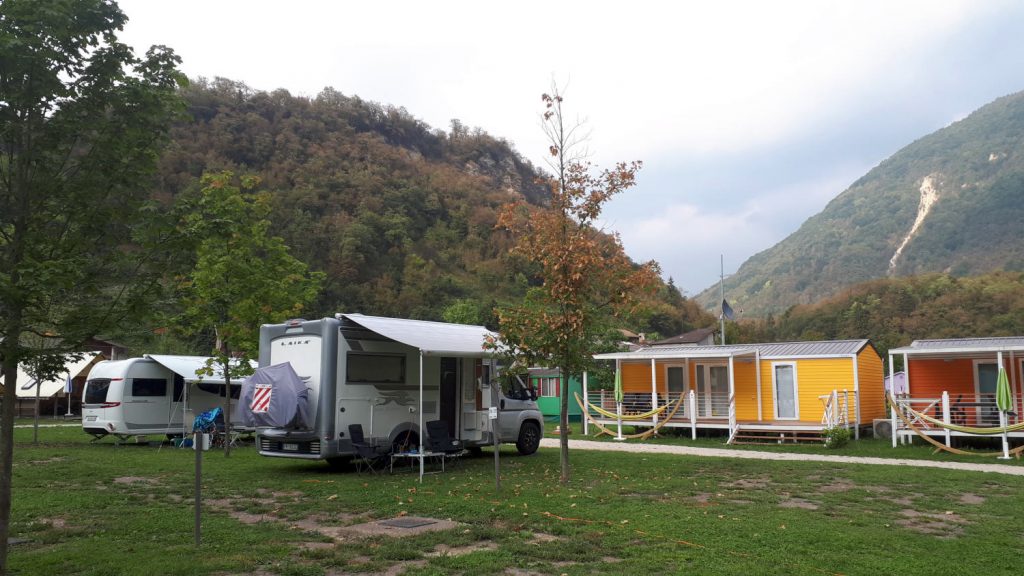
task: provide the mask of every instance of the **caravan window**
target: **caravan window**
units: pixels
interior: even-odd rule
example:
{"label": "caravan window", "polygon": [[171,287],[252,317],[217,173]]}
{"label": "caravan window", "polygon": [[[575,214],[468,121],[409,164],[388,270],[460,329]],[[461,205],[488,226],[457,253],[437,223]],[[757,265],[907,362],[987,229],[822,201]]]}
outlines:
{"label": "caravan window", "polygon": [[381,384],[400,384],[405,383],[405,355],[390,354],[349,353],[347,357],[347,371],[346,378],[349,383]]}
{"label": "caravan window", "polygon": [[[206,392],[224,397],[225,393],[224,390],[226,386],[222,383],[217,383],[201,382],[196,384],[196,387],[201,390]],[[233,382],[231,385],[231,395],[232,399],[237,399],[240,397],[241,385]]]}
{"label": "caravan window", "polygon": [[106,398],[111,379],[107,378],[98,378],[96,379],[91,379],[87,381],[84,399],[84,403],[89,404],[97,404],[106,402]]}
{"label": "caravan window", "polygon": [[184,380],[182,376],[176,373],[174,378],[173,395],[173,402],[180,402],[184,401]]}
{"label": "caravan window", "polygon": [[167,381],[164,379],[148,378],[132,378],[132,397],[159,397],[167,395]]}

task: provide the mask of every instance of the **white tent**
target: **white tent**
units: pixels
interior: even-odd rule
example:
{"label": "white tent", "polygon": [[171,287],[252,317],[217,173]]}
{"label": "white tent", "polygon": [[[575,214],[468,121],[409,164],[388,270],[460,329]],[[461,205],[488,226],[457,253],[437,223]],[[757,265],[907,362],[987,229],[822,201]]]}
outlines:
{"label": "white tent", "polygon": [[[39,398],[45,398],[53,397],[64,390],[68,378],[74,379],[80,376],[87,375],[92,366],[100,355],[94,352],[84,353],[80,360],[69,359],[66,363],[64,369],[57,378],[39,382]],[[24,367],[19,365],[18,370],[18,383],[16,394],[19,399],[35,398],[37,381],[25,371]]]}

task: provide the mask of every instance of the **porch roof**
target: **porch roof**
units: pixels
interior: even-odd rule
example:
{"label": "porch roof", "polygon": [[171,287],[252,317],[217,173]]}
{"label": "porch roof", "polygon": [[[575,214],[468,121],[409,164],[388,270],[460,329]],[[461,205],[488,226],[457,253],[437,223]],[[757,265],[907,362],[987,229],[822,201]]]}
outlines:
{"label": "porch roof", "polygon": [[747,347],[725,346],[661,345],[654,347],[645,347],[634,351],[598,354],[594,355],[593,359],[606,360],[643,360],[669,358],[724,358],[756,354],[756,350]]}
{"label": "porch roof", "polygon": [[685,345],[668,346],[664,345],[647,347],[634,351],[593,355],[595,359],[643,360],[670,358],[675,359],[700,358],[725,358],[754,355],[758,352],[762,359],[825,358],[848,357],[858,353],[871,343],[867,339],[857,340],[817,341],[795,342],[701,346]]}
{"label": "porch roof", "polygon": [[1024,353],[1024,337],[990,337],[983,338],[937,339],[916,340],[909,346],[890,349],[890,355],[902,355],[924,357],[967,357],[985,355],[994,355],[999,352],[1017,352]]}

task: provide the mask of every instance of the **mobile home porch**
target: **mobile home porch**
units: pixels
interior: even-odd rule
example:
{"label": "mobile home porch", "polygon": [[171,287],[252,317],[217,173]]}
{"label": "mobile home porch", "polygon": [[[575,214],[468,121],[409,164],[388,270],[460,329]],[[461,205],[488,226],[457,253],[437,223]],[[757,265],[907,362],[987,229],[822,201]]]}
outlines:
{"label": "mobile home porch", "polygon": [[[951,445],[953,438],[980,436],[962,428],[992,428],[1000,425],[995,396],[996,383],[1000,365],[1006,372],[1010,384],[1013,408],[1008,414],[1007,426],[1024,422],[1024,395],[1021,388],[1024,375],[1024,337],[982,338],[916,340],[910,346],[889,350],[890,372],[895,359],[902,359],[905,375],[905,389],[893,391],[895,400],[900,406],[941,421],[942,426],[919,416],[910,420],[912,428],[898,418],[895,411],[892,416],[893,446],[901,441],[906,442],[919,432]],[[1024,431],[1010,431],[1008,437],[1024,438]]]}
{"label": "mobile home porch", "polygon": [[860,425],[884,413],[881,358],[868,340],[843,341],[749,344],[722,346],[649,346],[635,351],[595,355],[594,359],[615,361],[617,378],[622,384],[622,403],[617,403],[613,390],[588,391],[586,375],[583,384],[588,420],[600,425],[619,428],[620,424],[653,427],[688,428],[693,438],[699,430],[725,430],[731,443],[753,433],[781,435],[786,438],[819,438],[821,430],[838,426],[852,428],[858,434]]}

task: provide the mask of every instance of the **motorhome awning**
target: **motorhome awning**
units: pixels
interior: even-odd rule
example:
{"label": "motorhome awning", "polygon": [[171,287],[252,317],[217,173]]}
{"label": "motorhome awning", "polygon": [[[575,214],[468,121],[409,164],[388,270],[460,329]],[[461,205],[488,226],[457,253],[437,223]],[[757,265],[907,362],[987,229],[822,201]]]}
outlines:
{"label": "motorhome awning", "polygon": [[[101,356],[94,352],[84,353],[80,360],[70,360],[65,364],[64,371],[57,378],[40,382],[39,391],[40,398],[49,398],[64,390],[67,378],[75,379],[84,373],[88,373],[92,366]],[[18,383],[16,392],[17,398],[32,398],[36,396],[36,379],[25,372],[23,366],[18,367]]]}
{"label": "motorhome awning", "polygon": [[422,354],[430,356],[484,357],[490,353],[482,347],[486,338],[491,337],[497,339],[498,335],[481,326],[470,326],[427,321],[365,316],[361,314],[338,314],[337,318],[349,321],[387,338],[419,349]]}
{"label": "motorhome awning", "polygon": [[[210,376],[200,376],[196,375],[197,370],[206,367],[207,357],[195,356],[157,355],[146,354],[144,357],[157,362],[183,378],[186,383],[200,382],[218,384],[224,384],[225,379],[218,366],[214,365],[214,374]],[[242,378],[232,378],[233,382],[241,383]],[[253,363],[253,368],[257,367]]]}

